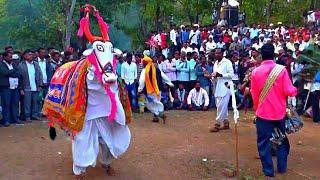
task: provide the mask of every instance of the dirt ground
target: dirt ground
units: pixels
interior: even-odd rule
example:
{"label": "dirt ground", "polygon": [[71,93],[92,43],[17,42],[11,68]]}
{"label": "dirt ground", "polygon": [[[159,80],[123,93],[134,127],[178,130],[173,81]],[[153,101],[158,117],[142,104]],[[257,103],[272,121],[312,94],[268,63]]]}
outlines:
{"label": "dirt ground", "polygon": [[[157,124],[151,122],[152,115],[148,113],[144,114],[135,114],[135,120],[130,126],[132,133],[132,140],[129,150],[120,158],[114,161],[113,166],[117,172],[116,176],[111,178],[107,176],[99,164],[94,168],[89,168],[86,175],[86,179],[94,180],[107,179],[139,180],[194,179],[227,179],[222,173],[223,168],[234,168],[235,150],[233,122],[232,129],[214,134],[208,132],[208,127],[213,124],[213,120],[215,116],[215,111],[206,112],[168,111],[168,121],[165,125],[161,123]],[[48,137],[46,122],[34,122],[23,126],[12,126],[8,128],[0,128],[0,179],[30,180],[57,179],[73,179],[72,168],[71,141],[62,131],[58,131],[58,138],[52,142]],[[320,140],[319,127],[307,119],[303,130],[296,134],[290,135],[291,149],[288,166],[288,172],[285,177],[277,175],[277,179],[299,180],[304,179],[320,179],[319,167],[320,163]],[[261,170],[260,160],[256,159],[256,137],[255,128],[252,122],[252,113],[244,115],[242,111],[239,126],[240,157],[241,179],[264,179]]]}

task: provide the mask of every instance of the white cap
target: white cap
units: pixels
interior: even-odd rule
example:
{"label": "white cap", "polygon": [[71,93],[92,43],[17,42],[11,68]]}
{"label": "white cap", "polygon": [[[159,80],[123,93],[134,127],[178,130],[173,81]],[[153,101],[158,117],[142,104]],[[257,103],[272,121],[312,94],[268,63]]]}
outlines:
{"label": "white cap", "polygon": [[199,27],[199,24],[194,24],[194,27]]}
{"label": "white cap", "polygon": [[269,26],[273,26],[275,24],[271,23],[270,24]]}
{"label": "white cap", "polygon": [[143,55],[146,56],[150,56],[150,51],[148,50],[144,50]]}
{"label": "white cap", "polygon": [[213,38],[213,35],[209,35],[209,38]]}
{"label": "white cap", "polygon": [[186,27],[183,25],[180,26],[181,29]]}
{"label": "white cap", "polygon": [[282,25],[282,22],[279,22],[276,24],[281,25]]}
{"label": "white cap", "polygon": [[264,34],[260,34],[259,37],[264,37]]}
{"label": "white cap", "polygon": [[13,60],[18,60],[19,59],[19,55],[17,54],[13,54],[12,57]]}

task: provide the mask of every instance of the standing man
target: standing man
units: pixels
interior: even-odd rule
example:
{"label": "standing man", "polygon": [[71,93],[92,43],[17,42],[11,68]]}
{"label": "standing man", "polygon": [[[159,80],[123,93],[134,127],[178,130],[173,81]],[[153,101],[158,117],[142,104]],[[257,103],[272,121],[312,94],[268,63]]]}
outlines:
{"label": "standing man", "polygon": [[41,70],[38,63],[39,62],[33,61],[33,55],[31,51],[27,50],[23,53],[24,61],[19,64],[19,71],[21,72],[22,78],[22,88],[21,95],[24,95],[24,106],[25,110],[26,122],[30,122],[32,118],[34,120],[39,120],[38,115],[38,101],[37,103],[39,92],[42,91],[43,84],[43,80]]}
{"label": "standing man", "polygon": [[[211,133],[212,132],[217,132],[220,130],[230,129],[229,125],[228,116],[228,107],[229,101],[231,94],[230,90],[227,86],[233,86],[232,77],[233,79],[234,73],[233,66],[231,61],[230,60],[223,57],[224,50],[220,48],[215,50],[215,59],[217,60],[214,65],[214,68],[213,77],[216,78],[215,97],[217,109],[217,114],[215,126],[209,129]],[[223,123],[223,127],[221,129],[221,123]]]}
{"label": "standing man", "polygon": [[131,104],[133,110],[136,111],[138,107],[137,100],[136,83],[137,85],[137,67],[136,63],[132,62],[132,55],[131,53],[127,53],[126,60],[121,66],[121,77],[125,84],[126,84],[126,88],[128,92]]}
{"label": "standing man", "polygon": [[16,65],[12,63],[12,54],[10,51],[6,51],[3,55],[3,61],[0,61],[0,91],[1,99],[2,113],[3,121],[2,119],[2,124],[6,127],[10,126],[10,123],[22,124],[20,120],[18,120],[19,106],[19,81],[18,77],[20,77],[18,70]]}
{"label": "standing man", "polygon": [[[274,62],[274,46],[271,44],[267,44],[261,47],[261,54],[263,61],[261,65],[254,70],[253,70],[251,78],[251,92],[254,104],[254,109],[256,113],[257,144],[263,170],[266,177],[274,177],[274,167],[272,159],[272,143],[270,140],[273,136],[274,129],[280,130],[282,134],[285,134],[285,126],[286,104],[287,96],[295,96],[297,93],[297,89],[293,86],[288,73],[284,66],[278,65]],[[285,137],[280,145],[277,145],[277,167],[278,173],[286,173],[287,169],[287,157],[289,153],[289,142],[287,137]],[[273,84],[266,81],[270,75],[271,72],[276,78]],[[271,85],[270,91],[262,90]],[[279,73],[275,73],[275,67]]]}
{"label": "standing man", "polygon": [[185,88],[190,80],[189,74],[190,70],[190,67],[188,62],[186,58],[186,52],[182,51],[181,54],[181,59],[176,61],[177,77],[177,81],[180,83],[184,84]]}
{"label": "standing man", "polygon": [[39,103],[39,111],[40,113],[42,108],[43,102],[43,100],[47,94],[49,85],[54,72],[53,69],[53,67],[51,66],[49,61],[45,58],[46,56],[46,52],[44,48],[39,48],[38,51],[38,56],[37,60],[39,64],[41,72],[43,79],[43,83],[42,90],[40,93],[42,97],[41,99],[37,99],[39,100],[38,105]]}
{"label": "standing man", "polygon": [[171,43],[170,49],[170,53],[172,54],[176,51],[178,50],[177,45],[177,37],[176,26],[174,23],[172,26],[172,30],[170,32],[170,40],[172,44]]}

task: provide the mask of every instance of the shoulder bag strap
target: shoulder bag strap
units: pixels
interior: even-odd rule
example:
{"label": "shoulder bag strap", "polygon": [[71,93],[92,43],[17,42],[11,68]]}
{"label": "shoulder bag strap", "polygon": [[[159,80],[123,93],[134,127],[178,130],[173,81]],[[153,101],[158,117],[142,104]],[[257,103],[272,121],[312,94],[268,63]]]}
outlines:
{"label": "shoulder bag strap", "polygon": [[259,101],[259,106],[260,106],[262,102],[265,98],[271,88],[278,77],[279,75],[285,67],[281,65],[279,65],[277,64],[272,70],[270,73],[261,93],[260,92]]}

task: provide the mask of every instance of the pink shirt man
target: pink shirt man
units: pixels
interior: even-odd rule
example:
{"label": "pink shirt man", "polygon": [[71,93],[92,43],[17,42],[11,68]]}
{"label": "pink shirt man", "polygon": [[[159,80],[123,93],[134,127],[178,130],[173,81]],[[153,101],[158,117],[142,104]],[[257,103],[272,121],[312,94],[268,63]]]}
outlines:
{"label": "pink shirt man", "polygon": [[266,60],[258,67],[252,72],[251,81],[251,92],[253,100],[254,105],[254,109],[256,113],[256,116],[266,120],[281,120],[285,117],[286,111],[286,101],[288,96],[296,96],[298,90],[293,86],[288,73],[286,69],[282,70],[275,82],[266,96],[263,102],[259,106],[259,97],[262,90],[270,73],[276,64],[273,60]]}

